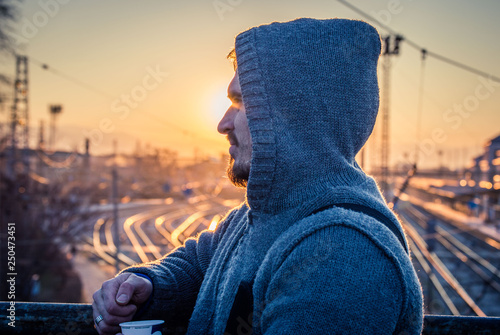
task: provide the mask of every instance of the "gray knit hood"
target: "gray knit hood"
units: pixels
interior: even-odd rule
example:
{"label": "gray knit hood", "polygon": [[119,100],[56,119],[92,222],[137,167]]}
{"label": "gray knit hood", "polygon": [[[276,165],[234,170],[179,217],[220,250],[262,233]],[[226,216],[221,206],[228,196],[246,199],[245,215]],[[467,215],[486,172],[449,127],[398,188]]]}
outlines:
{"label": "gray knit hood", "polygon": [[340,202],[371,203],[375,200],[384,207],[382,198],[373,180],[362,171],[355,161],[355,156],[367,140],[373,128],[378,110],[379,102],[377,75],[377,63],[381,47],[380,38],[375,28],[362,21],[339,19],[320,20],[308,19],[299,19],[285,23],[274,23],[253,28],[236,36],[235,48],[240,82],[252,139],[253,150],[250,175],[247,190],[247,202],[253,211],[274,214],[293,208],[302,207],[305,213],[321,206]]}
{"label": "gray knit hood", "polygon": [[[361,21],[301,19],[286,23],[275,23],[251,29],[237,36],[235,46],[241,88],[252,139],[252,158],[247,190],[247,202],[231,211],[215,230],[201,233],[197,239],[189,239],[162,260],[126,270],[152,277],[155,293],[146,317],[165,319],[170,326],[185,326],[190,315],[187,334],[224,334],[251,333],[256,334],[329,333],[420,333],[422,326],[422,302],[421,289],[407,253],[408,245],[401,246],[397,237],[403,233],[398,220],[386,205],[373,179],[365,174],[355,162],[355,156],[368,138],[374,125],[378,108],[377,62],[380,50],[380,39],[374,28]],[[371,211],[355,210],[364,207]]]}

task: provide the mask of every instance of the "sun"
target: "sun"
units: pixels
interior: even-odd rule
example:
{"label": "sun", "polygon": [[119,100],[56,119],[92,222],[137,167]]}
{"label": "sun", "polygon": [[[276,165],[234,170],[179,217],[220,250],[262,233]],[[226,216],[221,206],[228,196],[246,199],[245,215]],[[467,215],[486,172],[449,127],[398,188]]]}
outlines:
{"label": "sun", "polygon": [[221,84],[215,89],[210,98],[209,107],[209,113],[211,122],[216,126],[224,115],[226,111],[229,107],[231,103],[227,96],[227,84]]}

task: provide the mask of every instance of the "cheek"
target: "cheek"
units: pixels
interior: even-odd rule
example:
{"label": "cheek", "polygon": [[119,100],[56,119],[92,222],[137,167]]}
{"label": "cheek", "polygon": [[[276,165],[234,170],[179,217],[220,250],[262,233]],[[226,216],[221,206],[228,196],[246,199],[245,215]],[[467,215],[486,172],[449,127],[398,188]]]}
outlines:
{"label": "cheek", "polygon": [[244,113],[239,112],[235,117],[234,122],[235,127],[241,134],[249,132],[248,131],[248,125],[247,121],[246,116]]}
{"label": "cheek", "polygon": [[243,139],[248,144],[252,143],[251,142],[251,137],[249,128],[245,113],[240,118],[239,120],[235,120],[235,123],[238,122],[237,126],[239,130],[240,135],[243,141]]}

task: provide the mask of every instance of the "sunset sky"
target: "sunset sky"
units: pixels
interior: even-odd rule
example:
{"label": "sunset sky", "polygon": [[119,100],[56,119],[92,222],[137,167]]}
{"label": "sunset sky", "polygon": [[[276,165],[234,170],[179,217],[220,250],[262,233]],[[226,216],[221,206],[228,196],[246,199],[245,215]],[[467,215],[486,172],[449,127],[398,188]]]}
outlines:
{"label": "sunset sky", "polygon": [[[227,108],[226,88],[233,74],[232,66],[225,58],[233,45],[235,35],[250,27],[275,21],[285,21],[300,17],[365,19],[338,1],[314,0],[303,1],[293,0],[190,0],[135,1],[127,0],[49,0],[31,1],[25,0],[20,7],[20,17],[17,27],[19,52],[30,57],[30,118],[32,142],[36,142],[40,120],[49,121],[48,105],[56,103],[63,105],[63,114],[58,118],[57,148],[69,150],[75,147],[82,151],[85,135],[92,137],[92,153],[103,154],[111,152],[111,143],[116,138],[120,152],[133,152],[137,141],[156,147],[178,150],[183,155],[190,155],[197,149],[207,155],[218,156],[228,150],[226,140],[216,132],[216,124]],[[495,76],[500,76],[500,45],[497,40],[500,30],[500,0],[486,0],[479,2],[456,0],[381,0],[371,1],[351,0],[351,4],[376,17],[389,27],[430,51],[447,57]],[[444,150],[444,160],[453,168],[479,153],[485,141],[500,134],[500,85],[429,57],[426,61],[421,137],[425,144],[422,156],[424,166],[436,166],[437,150]],[[392,57],[391,98],[391,162],[398,163],[404,152],[411,152],[415,146],[419,80],[421,63],[420,52],[403,42],[400,56]],[[14,76],[13,58],[3,57],[0,72]],[[8,122],[9,103],[0,114],[0,123]],[[38,62],[49,65],[49,69],[44,71]],[[388,33],[374,23],[383,36]],[[439,140],[432,138],[437,131]]]}

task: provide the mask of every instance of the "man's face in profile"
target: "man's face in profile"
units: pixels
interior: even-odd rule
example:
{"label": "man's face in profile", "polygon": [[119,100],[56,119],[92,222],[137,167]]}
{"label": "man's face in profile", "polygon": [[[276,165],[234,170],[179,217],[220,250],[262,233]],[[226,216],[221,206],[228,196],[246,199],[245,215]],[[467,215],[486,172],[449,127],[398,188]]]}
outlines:
{"label": "man's face in profile", "polygon": [[226,134],[228,140],[231,145],[229,150],[230,156],[230,163],[227,170],[228,176],[233,184],[241,187],[245,187],[249,178],[252,150],[252,142],[247,120],[245,107],[243,103],[241,89],[237,70],[234,76],[228,87],[228,97],[232,103],[219,123],[218,128],[218,132],[222,134]]}

